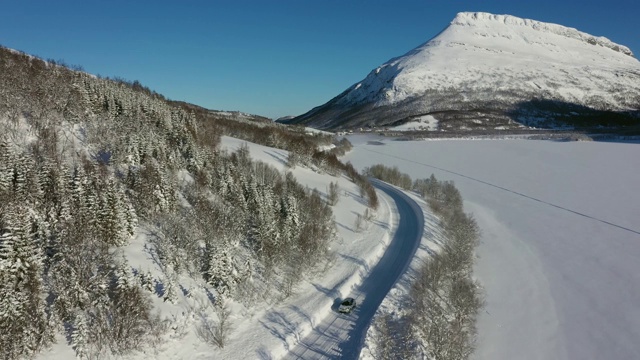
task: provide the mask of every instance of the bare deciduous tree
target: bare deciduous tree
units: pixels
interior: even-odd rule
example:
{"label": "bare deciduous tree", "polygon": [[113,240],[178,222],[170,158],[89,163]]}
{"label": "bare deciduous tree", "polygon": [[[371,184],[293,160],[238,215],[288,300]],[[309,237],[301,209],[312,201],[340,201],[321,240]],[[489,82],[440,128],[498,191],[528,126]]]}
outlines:
{"label": "bare deciduous tree", "polygon": [[331,206],[335,206],[338,202],[340,194],[339,191],[339,186],[337,182],[331,182],[327,191],[329,203]]}
{"label": "bare deciduous tree", "polygon": [[392,360],[397,358],[397,354],[394,353],[394,341],[391,327],[392,319],[390,314],[384,313],[377,317],[374,324],[375,330],[375,334],[373,340],[375,347],[374,358],[377,360]]}
{"label": "bare deciduous tree", "polygon": [[364,217],[360,214],[356,214],[356,218],[354,222],[354,231],[357,232],[364,230],[365,222],[365,221]]}
{"label": "bare deciduous tree", "polygon": [[[406,354],[403,358],[415,356],[441,360],[458,359],[468,359],[473,352],[476,334],[475,321],[482,304],[478,285],[471,278],[474,256],[474,250],[480,236],[480,231],[475,220],[462,209],[463,202],[460,193],[451,181],[438,181],[433,175],[428,179],[416,180],[413,184],[413,189],[425,197],[433,212],[440,217],[443,230],[447,239],[442,250],[422,265],[412,285],[409,296],[410,302],[408,315],[413,333],[419,341],[412,355]],[[388,168],[382,165],[376,165],[367,169],[367,173],[402,187],[411,184],[411,179],[394,168]],[[388,337],[390,317],[386,316],[377,321],[379,333],[375,340],[379,358],[386,359],[390,342]]]}

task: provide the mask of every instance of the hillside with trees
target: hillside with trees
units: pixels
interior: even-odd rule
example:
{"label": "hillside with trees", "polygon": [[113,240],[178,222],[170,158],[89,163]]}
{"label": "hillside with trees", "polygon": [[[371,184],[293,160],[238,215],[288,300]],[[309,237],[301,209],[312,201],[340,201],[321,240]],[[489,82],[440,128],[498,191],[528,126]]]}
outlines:
{"label": "hillside with trees", "polygon": [[[293,284],[324,261],[329,241],[336,235],[331,207],[318,193],[300,185],[290,173],[283,174],[264,163],[253,161],[244,147],[230,154],[219,147],[221,136],[228,135],[290,151],[289,166],[304,165],[335,175],[343,174],[359,185],[372,209],[378,206],[373,186],[349,164],[343,164],[335,157],[349,148],[348,142],[337,143],[331,152],[317,150],[334,142],[329,135],[308,135],[301,129],[290,130],[277,124],[225,115],[184,103],[172,101],[136,82],[97,77],[54,61],[46,61],[6,48],[0,48],[0,257],[0,351],[3,358],[29,358],[51,345],[60,333],[68,340],[79,357],[123,356],[158,341],[168,328],[149,300],[153,295],[171,303],[179,290],[174,281],[179,276],[189,276],[206,282],[218,309],[216,333],[210,334],[217,346],[224,346],[227,313],[225,298],[249,303],[257,301],[256,292],[265,293],[261,299],[279,299],[289,295]],[[147,251],[162,266],[163,274],[157,277],[129,265],[123,250],[140,231],[153,232]]]}

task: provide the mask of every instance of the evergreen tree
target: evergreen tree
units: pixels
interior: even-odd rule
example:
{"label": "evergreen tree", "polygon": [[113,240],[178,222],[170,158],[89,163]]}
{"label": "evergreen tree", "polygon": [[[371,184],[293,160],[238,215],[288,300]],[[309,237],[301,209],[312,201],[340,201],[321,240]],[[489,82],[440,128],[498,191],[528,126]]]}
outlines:
{"label": "evergreen tree", "polygon": [[89,357],[88,348],[88,341],[87,337],[88,333],[86,316],[84,312],[79,311],[76,316],[74,320],[74,327],[71,334],[71,345],[75,352],[77,357],[81,359],[87,358]]}
{"label": "evergreen tree", "polygon": [[127,216],[129,210],[126,205],[122,201],[122,196],[118,187],[112,177],[106,180],[105,191],[101,193],[103,199],[100,219],[103,238],[108,244],[118,246],[124,245],[129,236],[129,226]]}
{"label": "evergreen tree", "polygon": [[280,223],[281,229],[280,233],[284,243],[288,250],[291,251],[291,248],[297,245],[295,241],[297,240],[300,230],[300,220],[297,205],[297,201],[293,195],[282,195],[280,213],[281,218]]}
{"label": "evergreen tree", "polygon": [[210,250],[208,255],[207,268],[205,274],[207,282],[215,288],[219,294],[228,294],[231,289],[233,288],[237,281],[237,279],[235,275],[236,271],[233,260],[224,247],[225,246],[219,246]]}
{"label": "evergreen tree", "polygon": [[1,210],[0,217],[0,326],[3,330],[0,336],[0,347],[6,356],[10,358],[34,353],[50,342],[50,331],[47,327],[48,323],[45,311],[44,292],[42,281],[43,263],[44,258],[41,250],[34,241],[34,235],[31,230],[34,226],[34,218],[28,214],[32,211],[22,204],[12,204],[11,208]]}
{"label": "evergreen tree", "polygon": [[8,144],[4,140],[0,139],[0,197],[5,192],[9,191],[12,184],[13,174],[13,168],[14,164],[13,157]]}

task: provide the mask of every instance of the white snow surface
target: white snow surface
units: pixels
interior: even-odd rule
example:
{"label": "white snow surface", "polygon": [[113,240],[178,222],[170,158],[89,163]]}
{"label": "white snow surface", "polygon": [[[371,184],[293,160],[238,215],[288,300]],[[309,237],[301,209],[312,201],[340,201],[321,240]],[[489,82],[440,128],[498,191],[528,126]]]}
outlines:
{"label": "white snow surface", "polygon": [[448,27],[431,40],[402,56],[392,59],[374,70],[362,81],[352,86],[340,101],[344,104],[371,102],[377,106],[390,105],[433,91],[455,89],[468,96],[482,96],[483,92],[503,91],[537,94],[545,98],[585,105],[597,99],[597,103],[606,102],[609,109],[629,109],[629,102],[619,96],[623,91],[638,94],[640,90],[640,63],[628,48],[614,43],[603,37],[596,37],[569,27],[520,18],[508,15],[496,15],[485,13],[459,13]]}
{"label": "white snow surface", "polygon": [[394,127],[390,127],[389,130],[400,131],[428,130],[433,131],[438,129],[438,120],[433,117],[434,116],[429,115],[425,115],[416,118],[403,124]]}
{"label": "white snow surface", "polygon": [[[483,233],[474,274],[484,287],[486,305],[478,319],[479,338],[474,359],[640,359],[640,232],[640,194],[637,190],[640,179],[640,144],[617,142],[561,142],[522,140],[487,140],[397,141],[373,135],[348,136],[355,148],[344,157],[360,169],[378,163],[394,166],[416,178],[425,178],[434,173],[440,180],[453,180],[463,196],[465,209],[474,215]],[[381,310],[393,313],[401,309],[402,288],[398,286],[386,299]],[[369,342],[362,358],[369,358]]]}
{"label": "white snow surface", "polygon": [[310,134],[314,134],[329,135],[333,135],[333,132],[326,131],[318,129],[311,127],[305,127],[305,131]]}

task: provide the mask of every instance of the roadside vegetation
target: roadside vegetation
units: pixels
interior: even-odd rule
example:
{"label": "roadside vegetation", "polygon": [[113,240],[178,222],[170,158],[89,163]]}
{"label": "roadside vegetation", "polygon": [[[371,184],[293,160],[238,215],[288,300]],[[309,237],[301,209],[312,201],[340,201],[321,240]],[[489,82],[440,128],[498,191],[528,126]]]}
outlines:
{"label": "roadside vegetation", "polygon": [[[0,46],[0,250],[0,357],[7,359],[30,358],[52,345],[56,333],[62,333],[80,358],[121,357],[160,342],[168,327],[152,305],[154,298],[174,303],[177,292],[188,293],[175,279],[185,275],[204,283],[212,295],[213,317],[204,318],[197,334],[212,344],[222,347],[233,328],[227,301],[237,301],[249,306],[258,302],[271,303],[291,295],[296,284],[325,260],[329,243],[336,234],[331,205],[315,192],[300,185],[289,171],[286,175],[263,163],[251,160],[247,146],[230,153],[219,149],[220,136],[229,135],[291,151],[290,166],[306,166],[335,175],[345,174],[360,186],[372,209],[378,206],[373,186],[350,165],[339,162],[335,155],[350,148],[349,142],[337,142],[330,151],[317,150],[333,141],[329,135],[310,135],[299,129],[291,131],[264,121],[239,121],[184,103],[169,100],[136,82],[92,76],[52,60],[46,61]],[[142,233],[149,234],[145,248],[163,273],[154,275],[129,265],[125,250],[133,238]]]}
{"label": "roadside vegetation", "polygon": [[474,250],[479,241],[480,231],[477,224],[471,215],[464,213],[462,197],[452,181],[438,181],[433,174],[429,179],[419,179],[412,181],[409,175],[400,172],[397,167],[391,168],[382,165],[375,165],[366,169],[364,173],[408,190],[413,190],[425,199],[434,213],[440,218],[440,224],[446,239],[440,250],[434,254],[420,266],[413,281],[405,303],[409,307],[400,315],[395,317],[383,313],[375,320],[374,353],[375,359],[431,359],[438,360],[469,359],[473,352],[476,335],[476,318],[483,304],[479,286],[472,278],[474,258]]}

